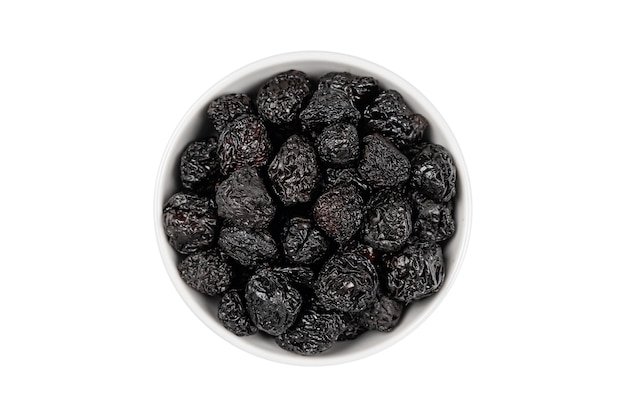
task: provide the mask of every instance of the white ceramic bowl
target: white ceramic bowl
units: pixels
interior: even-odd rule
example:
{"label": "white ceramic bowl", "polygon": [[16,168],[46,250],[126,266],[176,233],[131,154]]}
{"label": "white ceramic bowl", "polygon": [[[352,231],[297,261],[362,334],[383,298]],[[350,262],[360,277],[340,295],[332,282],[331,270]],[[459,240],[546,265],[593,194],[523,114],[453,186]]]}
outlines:
{"label": "white ceramic bowl", "polygon": [[[270,57],[250,64],[234,72],[216,84],[201,96],[185,115],[173,133],[165,151],[157,177],[154,207],[154,216],[158,246],[167,271],[177,291],[193,312],[213,331],[232,344],[257,356],[283,363],[302,365],[319,365],[338,364],[362,358],[385,349],[402,339],[417,328],[438,306],[450,290],[460,269],[468,245],[471,217],[471,197],[467,169],[460,149],[452,133],[443,118],[433,106],[416,88],[394,73],[374,63],[352,56],[326,52],[294,52]],[[178,256],[169,244],[162,226],[162,208],[167,199],[176,191],[179,159],[186,145],[196,139],[206,121],[205,111],[209,102],[222,94],[246,92],[253,95],[263,82],[275,74],[290,69],[299,69],[315,79],[330,71],[343,71],[376,77],[382,88],[398,90],[413,111],[423,114],[430,123],[430,140],[446,147],[453,156],[457,169],[457,191],[455,206],[456,233],[446,245],[444,251],[447,269],[445,283],[438,293],[424,300],[414,303],[406,310],[400,323],[393,331],[386,333],[370,331],[349,342],[339,342],[331,349],[317,356],[307,357],[288,352],[279,348],[272,338],[259,335],[239,337],[225,329],[217,318],[217,298],[210,299],[189,288],[180,278],[177,268]]]}

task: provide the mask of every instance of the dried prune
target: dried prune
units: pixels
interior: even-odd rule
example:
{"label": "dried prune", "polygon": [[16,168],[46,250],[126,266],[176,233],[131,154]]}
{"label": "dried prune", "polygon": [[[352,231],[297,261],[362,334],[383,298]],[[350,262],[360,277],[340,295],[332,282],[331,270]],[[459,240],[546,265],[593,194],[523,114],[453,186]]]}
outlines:
{"label": "dried prune", "polygon": [[370,245],[375,249],[385,252],[394,252],[402,248],[409,238],[412,232],[412,213],[411,206],[407,198],[396,191],[390,190],[381,190],[372,196],[368,204],[364,222],[362,239],[366,243]]}
{"label": "dried prune", "polygon": [[244,298],[240,292],[236,290],[229,290],[223,294],[218,305],[218,318],[225,328],[238,336],[245,336],[255,334],[257,333],[257,328],[252,322],[245,306]]}
{"label": "dried prune", "polygon": [[410,243],[398,253],[390,255],[384,259],[386,273],[383,277],[390,296],[404,302],[412,302],[430,296],[439,290],[444,282],[445,274],[445,267],[442,249],[438,244],[416,243]]}
{"label": "dried prune", "polygon": [[207,139],[191,142],[185,149],[180,160],[180,176],[181,182],[184,188],[202,193],[208,192],[218,179],[220,174],[219,167],[219,161],[217,157],[217,138],[211,137]]}
{"label": "dried prune", "polygon": [[342,331],[337,340],[342,341],[353,340],[368,330],[368,329],[361,324],[357,318],[360,313],[344,313],[343,317],[344,326]]}
{"label": "dried prune", "polygon": [[216,187],[216,192],[217,214],[221,217],[229,220],[238,225],[243,227],[258,228],[267,227],[273,219],[276,211],[276,207],[259,174],[258,169],[251,167],[244,167],[234,172]]}
{"label": "dried prune", "polygon": [[420,242],[441,242],[447,240],[454,234],[456,226],[454,218],[452,214],[452,202],[442,203],[438,203],[426,197],[418,192],[413,192],[412,195],[414,226],[413,224],[413,234],[417,237]]}
{"label": "dried prune", "polygon": [[320,303],[326,308],[346,312],[355,312],[362,311],[375,301],[378,287],[378,277],[374,265],[365,257],[355,253],[340,253],[331,257],[322,267],[319,273],[315,288],[316,295]]}
{"label": "dried prune", "polygon": [[274,267],[273,270],[284,275],[288,279],[293,283],[302,286],[310,288],[312,287],[316,278],[315,272],[309,267],[299,266],[290,266],[288,267]]}
{"label": "dried prune", "polygon": [[363,150],[361,159],[358,166],[358,171],[361,177],[370,184],[373,188],[394,187],[404,184],[409,179],[411,167],[410,160],[388,140],[379,134],[374,134],[368,136],[363,139]]}
{"label": "dried prune", "polygon": [[224,130],[228,124],[232,122],[239,117],[246,114],[253,114],[252,101],[248,95],[244,94],[227,94],[217,98],[210,103],[207,110],[207,116],[217,131],[220,132]]}
{"label": "dried prune", "polygon": [[320,230],[316,227],[311,219],[300,217],[295,217],[286,221],[281,234],[281,240],[285,258],[290,262],[297,265],[309,265],[315,263],[323,257],[329,248],[328,242]]}
{"label": "dried prune", "polygon": [[282,348],[288,351],[307,356],[321,353],[329,349],[337,340],[343,329],[343,323],[340,315],[335,312],[324,312],[313,309],[307,309],[300,317],[291,328],[276,338],[276,343]]}
{"label": "dried prune", "polygon": [[313,207],[313,214],[315,222],[323,231],[337,242],[342,243],[346,242],[352,238],[360,228],[363,220],[363,207],[364,203],[362,198],[357,191],[355,187],[347,185],[341,185],[331,189],[320,196]]}
{"label": "dried prune", "polygon": [[189,255],[180,262],[178,267],[182,280],[190,287],[204,294],[210,295],[214,295],[222,293],[228,289],[233,278],[232,268],[228,260],[227,256],[217,249],[213,248]]}
{"label": "dried prune", "polygon": [[450,154],[445,147],[437,144],[428,143],[422,146],[417,154],[413,158],[411,162],[411,172],[410,185],[430,198],[437,202],[448,202],[456,195],[456,168],[453,160]]}
{"label": "dried prune", "polygon": [[325,170],[324,181],[324,190],[327,191],[339,185],[350,185],[355,187],[362,196],[369,194],[371,188],[367,182],[360,176],[356,168],[328,168]]}
{"label": "dried prune", "polygon": [[264,332],[275,336],[285,332],[294,322],[302,306],[302,296],[290,282],[283,273],[269,269],[261,269],[248,281],[245,297],[249,313],[253,323]]}
{"label": "dried prune", "polygon": [[304,72],[296,70],[290,70],[278,74],[266,81],[259,90],[256,99],[256,103],[259,115],[265,120],[275,125],[282,126],[293,124],[297,121],[298,114],[303,109],[307,99],[312,92],[312,83]]}
{"label": "dried prune", "polygon": [[247,229],[234,226],[226,226],[221,229],[218,244],[221,249],[230,257],[241,265],[251,267],[256,267],[264,263],[275,259],[278,254],[278,249],[276,243],[270,233],[264,230],[259,230]]}
{"label": "dried prune", "polygon": [[273,189],[283,204],[289,206],[299,203],[309,202],[320,183],[321,179],[315,151],[312,146],[308,143],[299,135],[293,135],[281,146],[277,154],[268,167],[268,175]]}
{"label": "dried prune", "polygon": [[364,327],[369,330],[382,331],[390,331],[397,326],[404,309],[404,303],[380,293],[377,300],[366,309],[356,315],[358,322]]}
{"label": "dried prune", "polygon": [[394,90],[383,90],[365,110],[363,114],[363,118],[365,127],[368,132],[377,132],[388,138],[398,147],[403,150],[407,148],[413,147],[421,141],[427,128],[428,123],[422,115],[413,112],[405,102],[400,93]]}
{"label": "dried prune", "polygon": [[360,112],[354,106],[348,95],[339,90],[329,89],[323,89],[315,91],[307,106],[300,114],[300,120],[304,129],[313,132],[320,132],[324,127],[341,122],[357,125],[361,116]]}
{"label": "dried prune", "polygon": [[358,160],[360,153],[360,143],[358,135],[357,128],[353,125],[345,123],[339,123],[328,126],[322,130],[321,134],[315,139],[315,146],[321,161],[332,166],[347,166]]}
{"label": "dried prune", "polygon": [[168,240],[175,250],[184,254],[189,254],[213,245],[215,238],[219,221],[215,201],[209,197],[204,197],[188,192],[178,192],[169,198],[164,207],[163,214],[163,223]]}
{"label": "dried prune", "polygon": [[355,75],[347,72],[331,72],[322,76],[319,81],[319,88],[331,88],[341,90],[348,94],[350,98],[358,109],[362,110],[369,101],[375,96],[378,91],[378,83],[376,79],[372,77]]}
{"label": "dried prune", "polygon": [[244,115],[227,125],[220,135],[218,141],[217,153],[219,160],[222,173],[226,175],[240,168],[247,166],[265,166],[269,161],[271,155],[272,149],[271,143],[264,125],[258,117],[253,115]]}

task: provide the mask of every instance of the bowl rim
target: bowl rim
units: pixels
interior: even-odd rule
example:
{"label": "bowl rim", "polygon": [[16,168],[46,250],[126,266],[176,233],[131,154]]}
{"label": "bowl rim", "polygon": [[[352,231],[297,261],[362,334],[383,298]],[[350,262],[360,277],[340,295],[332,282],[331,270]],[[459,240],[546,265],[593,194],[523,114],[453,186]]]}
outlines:
{"label": "bowl rim", "polygon": [[[346,363],[365,358],[388,348],[406,337],[418,327],[435,311],[452,288],[464,261],[469,244],[472,219],[472,195],[467,165],[457,141],[449,126],[435,107],[419,90],[406,80],[388,69],[366,59],[342,53],[325,51],[297,51],[278,54],[254,61],[232,72],[220,80],[203,93],[186,112],[172,133],[162,155],[156,179],[153,204],[156,239],[161,258],[172,283],[183,300],[192,311],[203,323],[224,340],[241,349],[258,357],[285,364],[310,366],[331,365]],[[464,225],[455,270],[446,271],[446,285],[439,291],[421,316],[409,325],[387,334],[382,341],[363,348],[331,356],[302,356],[287,352],[270,352],[248,342],[242,337],[236,337],[222,326],[216,317],[212,318],[198,302],[188,295],[186,285],[180,278],[177,268],[169,261],[171,248],[164,235],[162,224],[163,181],[166,166],[172,157],[172,151],[179,137],[192,118],[208,103],[208,99],[235,81],[276,65],[301,64],[306,61],[336,63],[356,68],[355,72],[366,71],[378,78],[391,79],[404,96],[410,96],[428,110],[430,124],[438,126],[454,150],[454,158],[458,176],[464,179],[458,184],[464,197]]]}

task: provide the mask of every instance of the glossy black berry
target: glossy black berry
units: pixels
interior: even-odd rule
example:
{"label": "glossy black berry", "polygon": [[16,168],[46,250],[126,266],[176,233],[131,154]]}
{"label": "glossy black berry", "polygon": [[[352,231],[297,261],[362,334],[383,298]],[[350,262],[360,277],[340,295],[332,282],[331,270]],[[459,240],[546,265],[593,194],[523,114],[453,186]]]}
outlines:
{"label": "glossy black berry", "polygon": [[269,269],[261,269],[248,281],[245,297],[249,313],[253,323],[264,332],[275,336],[285,332],[295,321],[303,303],[302,296],[290,282],[283,273]]}
{"label": "glossy black berry", "polygon": [[229,220],[233,223],[243,227],[256,228],[260,228],[267,227],[273,219],[276,211],[276,207],[257,169],[252,167],[245,167],[234,172],[217,186],[216,193],[217,214],[221,217]]}
{"label": "glossy black berry", "polygon": [[163,225],[169,242],[175,250],[183,254],[189,254],[213,245],[216,236],[219,223],[215,201],[209,197],[204,197],[188,192],[178,192],[169,198],[164,207],[163,214]]}
{"label": "glossy black berry", "polygon": [[368,132],[377,132],[388,138],[398,147],[402,150],[413,147],[419,143],[423,138],[428,124],[425,118],[421,115],[413,112],[405,102],[400,93],[394,90],[383,90],[365,110],[363,114],[363,118],[365,127]]}
{"label": "glossy black berry", "polygon": [[360,119],[361,115],[352,102],[347,94],[341,91],[332,89],[322,89],[315,92],[306,108],[300,114],[300,120],[304,129],[313,132],[319,132],[325,127],[333,124],[342,123],[357,125]]}
{"label": "glossy black berry", "polygon": [[281,348],[291,352],[307,356],[319,354],[331,348],[337,340],[343,329],[343,323],[340,315],[335,312],[325,312],[312,309],[307,309],[301,316],[287,331],[276,338],[276,342]]}
{"label": "glossy black berry", "polygon": [[317,157],[314,148],[299,135],[294,135],[285,141],[272,161],[268,168],[268,175],[273,189],[280,200],[285,206],[289,206],[300,203],[305,203],[310,201],[321,182],[321,174],[317,162]]}
{"label": "glossy black berry", "polygon": [[310,265],[320,260],[326,253],[329,247],[329,242],[320,230],[311,219],[300,217],[295,217],[287,221],[284,226],[281,235],[281,240],[285,258],[289,262],[298,265]]}
{"label": "glossy black berry", "polygon": [[420,242],[441,242],[447,240],[454,234],[456,227],[452,211],[452,202],[442,203],[438,203],[426,197],[418,192],[412,192],[412,198],[414,223],[413,228],[413,233]]}
{"label": "glossy black berry", "polygon": [[394,252],[402,248],[409,238],[412,232],[412,212],[411,205],[407,198],[401,193],[393,190],[385,189],[374,194],[368,203],[364,222],[362,240],[373,248],[383,252]]}
{"label": "glossy black berry", "polygon": [[411,162],[411,172],[410,185],[414,188],[433,200],[437,202],[448,202],[456,195],[456,167],[451,155],[443,146],[436,144],[429,143],[422,146],[417,154],[413,158]]}
{"label": "glossy black berry", "polygon": [[221,229],[218,241],[219,247],[231,258],[241,265],[254,268],[266,263],[276,260],[278,253],[278,249],[275,241],[269,232],[259,229],[247,229],[234,226],[226,226]]}
{"label": "glossy black berry", "polygon": [[362,198],[357,191],[355,187],[347,185],[341,185],[327,191],[318,198],[313,208],[313,214],[315,222],[326,234],[339,243],[344,243],[351,239],[359,230],[363,221],[364,209],[364,203]]}
{"label": "glossy black berry", "polygon": [[207,110],[207,116],[217,131],[220,132],[224,130],[228,124],[243,115],[253,113],[252,102],[251,98],[245,94],[227,94],[217,98],[210,103]]}
{"label": "glossy black berry", "polygon": [[181,261],[178,267],[182,280],[190,287],[206,295],[214,295],[222,293],[228,289],[233,278],[232,269],[229,263],[227,256],[217,249],[213,249],[205,250],[189,255]]}
{"label": "glossy black berry", "polygon": [[391,187],[396,187],[402,185],[409,179],[411,167],[410,162],[406,156],[388,140],[379,134],[374,134],[368,136],[363,139],[363,147],[362,156],[358,166],[358,172],[363,179],[374,188]]}
{"label": "glossy black berry", "polygon": [[339,167],[350,165],[357,161],[360,155],[360,141],[358,135],[357,128],[353,125],[345,123],[339,123],[328,126],[322,130],[321,134],[315,139],[315,146],[320,160],[327,165]]}
{"label": "glossy black berry", "polygon": [[361,110],[371,101],[378,91],[378,83],[376,79],[372,77],[355,75],[347,72],[332,72],[324,75],[320,78],[319,84],[319,88],[331,88],[341,90],[347,94],[353,102],[357,108]]}
{"label": "glossy black berry", "polygon": [[227,125],[219,136],[217,152],[222,173],[226,175],[240,168],[247,166],[253,166],[258,167],[267,165],[271,156],[272,150],[271,143],[264,125],[258,117],[253,115],[244,115]]}
{"label": "glossy black berry", "polygon": [[223,294],[218,305],[218,318],[225,328],[238,336],[246,336],[258,333],[257,332],[257,327],[252,323],[245,305],[245,300],[240,291],[234,290],[229,290]]}
{"label": "glossy black berry", "polygon": [[274,125],[279,126],[293,125],[297,120],[299,114],[305,105],[306,101],[312,92],[312,83],[304,72],[295,70],[290,70],[278,74],[266,81],[257,93],[256,103],[259,115],[265,120]]}

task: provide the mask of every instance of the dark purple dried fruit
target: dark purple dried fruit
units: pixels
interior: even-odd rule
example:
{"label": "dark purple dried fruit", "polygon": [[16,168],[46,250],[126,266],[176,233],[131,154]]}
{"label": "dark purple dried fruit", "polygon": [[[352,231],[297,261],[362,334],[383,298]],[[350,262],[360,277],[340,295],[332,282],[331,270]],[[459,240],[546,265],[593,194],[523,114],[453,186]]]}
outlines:
{"label": "dark purple dried fruit", "polygon": [[233,278],[231,265],[229,264],[227,256],[214,248],[189,255],[181,261],[178,267],[182,280],[190,287],[204,294],[210,295],[214,295],[222,293],[228,289]]}
{"label": "dark purple dried fruit", "polygon": [[273,270],[284,275],[288,279],[293,283],[302,286],[311,288],[315,282],[316,276],[314,271],[310,267],[298,266],[290,266],[288,267],[274,267]]}
{"label": "dark purple dried fruit", "polygon": [[371,105],[366,108],[363,114],[363,119],[367,132],[377,132],[388,138],[398,147],[403,150],[407,148],[414,147],[423,137],[428,124],[426,120],[422,115],[414,113],[408,106],[400,94],[394,90],[384,90],[376,97]]}
{"label": "dark purple dried fruit", "polygon": [[268,168],[268,176],[271,181],[272,187],[279,198],[284,205],[289,206],[299,203],[309,202],[312,198],[314,192],[320,184],[321,179],[315,151],[312,146],[308,143],[299,135],[294,135],[285,141],[272,161]]}
{"label": "dark purple dried fruit", "polygon": [[426,197],[418,192],[412,192],[414,226],[413,224],[413,233],[420,242],[441,242],[450,238],[455,233],[455,221],[452,212],[452,202],[442,203],[438,203]]}
{"label": "dark purple dried fruit", "polygon": [[337,340],[343,329],[343,324],[340,314],[333,312],[323,312],[313,309],[306,310],[292,327],[276,338],[276,343],[282,348],[288,351],[307,356],[319,354],[331,348]]}
{"label": "dark purple dried fruit", "polygon": [[258,329],[252,322],[245,306],[244,298],[240,292],[236,290],[229,290],[223,294],[218,305],[218,318],[225,328],[238,336],[246,336],[256,334]]}
{"label": "dark purple dried fruit", "polygon": [[402,248],[409,238],[412,232],[412,212],[410,203],[403,195],[396,191],[390,190],[382,190],[373,195],[368,204],[364,222],[362,239],[365,243],[382,252],[394,252]]}
{"label": "dark purple dried fruit", "polygon": [[295,321],[302,305],[303,300],[300,294],[283,273],[269,269],[260,269],[248,282],[245,296],[249,313],[253,323],[264,332],[275,336],[285,332]]}
{"label": "dark purple dried fruit", "polygon": [[332,166],[347,166],[357,161],[360,155],[360,144],[357,129],[354,125],[343,123],[328,126],[322,130],[322,133],[315,139],[315,146],[319,157],[322,162]]}
{"label": "dark purple dried fruit", "polygon": [[442,249],[438,244],[429,244],[409,243],[403,250],[384,259],[386,271],[384,278],[389,295],[398,300],[405,302],[412,302],[429,296],[439,291],[444,281],[445,275],[445,267]]}
{"label": "dark purple dried fruit", "polygon": [[360,194],[364,196],[369,194],[371,188],[367,182],[360,176],[356,168],[328,168],[325,170],[324,181],[324,190],[327,191],[339,185],[350,185],[356,187]]}
{"label": "dark purple dried fruit", "polygon": [[236,226],[226,226],[221,229],[218,244],[221,249],[230,257],[241,265],[251,267],[256,267],[266,262],[274,260],[278,255],[278,249],[276,243],[271,235],[266,231],[240,228]]}
{"label": "dark purple dried fruit", "polygon": [[217,131],[220,132],[224,130],[226,126],[242,115],[253,113],[252,102],[251,98],[245,94],[227,94],[217,98],[210,103],[207,110],[207,116]]}
{"label": "dark purple dried fruit", "polygon": [[314,219],[318,226],[329,236],[339,243],[344,243],[351,239],[361,227],[363,218],[364,202],[354,186],[341,185],[330,190],[321,195],[316,202],[313,208]]}
{"label": "dark purple dried fruit", "polygon": [[267,227],[273,219],[276,211],[276,207],[259,174],[257,168],[245,167],[234,172],[217,186],[216,191],[217,214],[221,217],[227,219],[240,226],[252,228],[260,228]]}
{"label": "dark purple dried fruit", "polygon": [[361,117],[360,113],[353,104],[348,95],[341,91],[330,89],[322,89],[315,92],[308,105],[300,114],[300,120],[304,129],[313,132],[318,132],[327,126],[338,123],[345,123],[357,125]]}
{"label": "dark purple dried fruit", "polygon": [[428,197],[437,202],[448,202],[456,195],[456,168],[453,160],[447,149],[440,145],[429,143],[422,146],[411,162],[411,172],[410,185]]}
{"label": "dark purple dried fruit", "polygon": [[211,198],[199,196],[188,192],[179,192],[170,197],[164,206],[163,215],[163,224],[170,244],[180,253],[189,254],[213,245],[217,233],[218,221],[215,201]]}
{"label": "dark purple dried fruit", "polygon": [[282,126],[293,124],[297,121],[298,114],[304,107],[306,100],[312,92],[312,85],[305,72],[294,70],[290,70],[278,74],[268,80],[260,89],[257,95],[256,102],[259,115],[265,120],[275,125]]}
{"label": "dark purple dried fruit", "polygon": [[344,313],[342,317],[343,318],[344,326],[342,332],[339,336],[337,340],[342,341],[354,340],[359,336],[369,330],[362,325],[361,325],[357,318],[360,313]]}
{"label": "dark purple dried fruit", "polygon": [[335,254],[322,266],[316,282],[315,293],[320,303],[326,308],[346,312],[359,312],[365,309],[375,301],[378,287],[378,277],[374,266],[366,257],[353,253]]}
{"label": "dark purple dried fruit", "polygon": [[331,88],[344,91],[351,99],[357,108],[363,109],[371,99],[375,96],[378,91],[378,81],[372,77],[355,75],[347,72],[332,72],[324,75],[320,78],[319,84],[319,88]]}
{"label": "dark purple dried fruit", "polygon": [[411,164],[407,157],[388,140],[379,134],[374,134],[363,138],[363,150],[361,159],[358,166],[358,171],[361,177],[370,184],[373,188],[394,187],[404,184],[409,179],[411,167]]}
{"label": "dark purple dried fruit", "polygon": [[269,161],[272,151],[272,147],[265,126],[257,116],[251,115],[244,115],[226,126],[219,137],[217,153],[219,158],[220,166],[222,173],[226,175],[240,168],[247,166],[254,166],[258,167],[267,165]]}
{"label": "dark purple dried fruit", "polygon": [[220,174],[219,165],[219,161],[217,157],[217,139],[213,137],[204,140],[200,140],[190,143],[185,149],[180,160],[180,176],[181,182],[184,188],[202,193],[208,192],[218,179]]}
{"label": "dark purple dried fruit", "polygon": [[311,219],[296,217],[287,221],[284,226],[281,235],[281,240],[285,257],[289,262],[299,265],[310,265],[320,260],[325,254],[329,247],[328,242],[320,230],[316,227]]}
{"label": "dark purple dried fruit", "polygon": [[357,315],[357,319],[360,324],[367,329],[384,332],[385,331],[390,331],[397,326],[404,310],[404,303],[402,302],[379,293],[377,300],[369,307]]}

